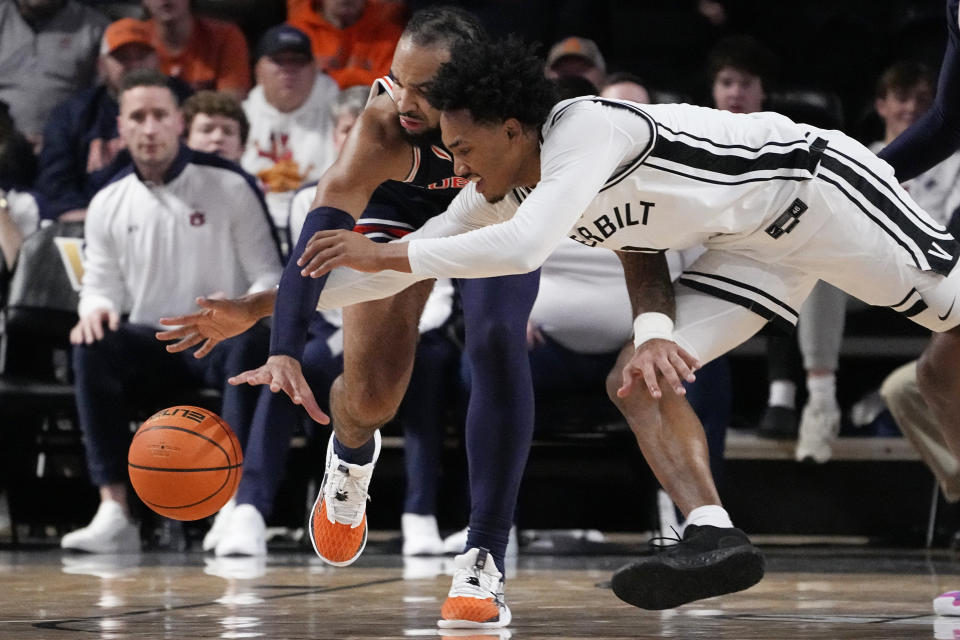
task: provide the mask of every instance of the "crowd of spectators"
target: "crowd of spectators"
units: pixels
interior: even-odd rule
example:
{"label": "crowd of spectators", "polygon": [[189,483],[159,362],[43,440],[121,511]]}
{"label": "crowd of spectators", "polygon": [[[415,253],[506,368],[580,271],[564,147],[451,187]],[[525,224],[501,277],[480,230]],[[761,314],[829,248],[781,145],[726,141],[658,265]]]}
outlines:
{"label": "crowd of spectators", "polygon": [[[63,546],[87,550],[123,549],[137,545],[123,485],[122,443],[129,415],[110,422],[102,417],[135,386],[156,386],[159,365],[141,380],[142,362],[163,360],[161,343],[148,344],[161,317],[182,314],[197,296],[230,296],[276,284],[279,255],[295,242],[313,183],[335,159],[376,78],[389,74],[392,53],[409,13],[437,2],[420,0],[246,0],[228,4],[195,0],[6,0],[0,7],[0,279],[14,271],[20,241],[42,225],[79,221],[87,225],[87,273],[81,294],[80,319],[72,335],[77,398],[92,479],[101,491],[101,509],[89,526],[65,537]],[[594,94],[641,103],[685,101],[743,113],[779,107],[776,98],[796,89],[833,100],[842,110],[837,126],[879,151],[930,106],[945,35],[942,2],[928,0],[774,3],[757,0],[649,0],[633,3],[587,0],[453,1],[476,13],[495,36],[510,32],[543,43],[544,71],[571,95]],[[541,392],[566,393],[587,384],[602,394],[604,382],[630,332],[629,308],[618,263],[596,257],[595,284],[570,280],[564,261],[584,262],[574,242],[547,262],[529,333],[535,385]],[[800,351],[795,337],[772,339],[769,405],[761,421],[761,434],[802,439],[797,457],[825,461],[841,424],[835,381],[843,321],[843,300],[824,290],[801,317]],[[407,494],[404,527],[408,553],[440,553],[444,548],[436,528],[436,469],[445,385],[457,320],[451,285],[438,285],[433,303],[447,311],[439,322],[422,327],[423,353],[400,419],[412,446],[408,475],[423,492]],[[176,377],[224,389],[224,408],[246,441],[261,442],[266,425],[254,420],[258,394],[238,395],[214,380],[247,366],[224,356],[203,368],[178,360]],[[231,503],[204,548],[248,555],[265,554],[264,523],[272,508],[276,481],[257,487],[255,474],[245,478],[254,512],[231,516],[258,532],[254,540],[228,537]],[[726,362],[703,374],[714,392],[696,407],[708,429],[714,474],[719,477],[725,429],[730,419],[730,381]],[[959,162],[955,156],[912,182],[910,192],[938,219],[948,222],[960,199],[951,192]],[[191,226],[223,234],[206,240],[235,250],[210,268],[157,250],[167,240],[174,249]],[[318,317],[314,329],[328,338],[330,368],[314,373],[328,385],[340,366],[336,314]],[[151,227],[130,217],[131,201],[171,216],[170,226]],[[255,361],[266,352],[262,325],[237,347]],[[136,345],[151,352],[130,361],[131,369],[110,365]],[[809,399],[801,423],[796,393],[805,380]],[[597,305],[583,305],[576,286],[597,295]],[[151,291],[168,276],[172,283],[160,300]],[[142,246],[151,246],[149,264],[133,258]],[[807,377],[796,377],[801,350]],[[271,16],[274,21],[252,24],[249,16]],[[621,325],[598,333],[599,321]],[[149,124],[167,118],[156,134]]]}

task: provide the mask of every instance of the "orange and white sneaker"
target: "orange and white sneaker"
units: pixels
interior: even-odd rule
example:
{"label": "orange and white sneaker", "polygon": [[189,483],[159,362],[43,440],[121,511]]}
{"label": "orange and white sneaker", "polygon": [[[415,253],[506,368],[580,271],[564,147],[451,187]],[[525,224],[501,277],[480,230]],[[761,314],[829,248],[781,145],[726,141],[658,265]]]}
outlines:
{"label": "orange and white sneaker", "polygon": [[437,622],[439,628],[494,628],[505,627],[510,624],[512,616],[504,598],[504,581],[487,549],[472,548],[454,558],[455,571],[451,588],[441,610],[441,619]]}
{"label": "orange and white sneaker", "polygon": [[312,509],[308,523],[311,543],[318,556],[330,565],[345,566],[354,562],[361,555],[367,540],[367,524],[365,513],[369,484],[381,447],[381,435],[377,430],[374,434],[375,446],[373,461],[363,465],[348,463],[340,460],[333,450],[333,434],[328,443],[325,472],[318,496]]}

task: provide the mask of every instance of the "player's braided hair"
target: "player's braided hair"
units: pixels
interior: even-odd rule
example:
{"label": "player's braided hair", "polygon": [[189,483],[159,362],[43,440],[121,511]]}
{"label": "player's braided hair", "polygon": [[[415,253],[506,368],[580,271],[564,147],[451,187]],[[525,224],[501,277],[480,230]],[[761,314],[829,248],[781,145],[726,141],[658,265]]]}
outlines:
{"label": "player's braided hair", "polygon": [[437,109],[449,111],[467,108],[476,122],[491,124],[515,117],[523,126],[538,127],[544,123],[550,110],[558,100],[556,85],[543,75],[543,60],[536,53],[536,45],[528,46],[514,36],[501,41],[489,41],[456,47],[452,50],[450,61],[441,66],[427,93],[428,101]]}
{"label": "player's braided hair", "polygon": [[486,33],[480,21],[472,14],[462,9],[449,6],[439,6],[419,10],[410,17],[403,31],[403,37],[408,38],[418,47],[430,47],[440,44],[450,48],[463,44],[479,42],[486,39]]}

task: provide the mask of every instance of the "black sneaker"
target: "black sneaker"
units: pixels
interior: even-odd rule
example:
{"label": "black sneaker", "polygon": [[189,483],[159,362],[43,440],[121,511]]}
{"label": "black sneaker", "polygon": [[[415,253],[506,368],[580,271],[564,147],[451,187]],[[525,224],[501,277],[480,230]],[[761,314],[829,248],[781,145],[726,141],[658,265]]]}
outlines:
{"label": "black sneaker", "polygon": [[796,439],[799,431],[799,415],[797,409],[780,406],[772,406],[768,405],[759,423],[757,435],[764,438],[780,440]]}
{"label": "black sneaker", "polygon": [[740,529],[690,525],[685,530],[682,540],[670,546],[658,546],[651,554],[616,571],[611,580],[612,591],[622,600],[643,609],[658,610],[673,608],[692,601],[740,591],[756,584],[764,576],[764,559],[760,552]]}

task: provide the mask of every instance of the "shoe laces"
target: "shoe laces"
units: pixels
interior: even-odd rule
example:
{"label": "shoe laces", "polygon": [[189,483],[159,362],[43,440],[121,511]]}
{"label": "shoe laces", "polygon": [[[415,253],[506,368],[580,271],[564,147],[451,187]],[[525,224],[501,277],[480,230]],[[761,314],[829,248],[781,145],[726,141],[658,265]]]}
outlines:
{"label": "shoe laces", "polygon": [[449,597],[469,597],[481,599],[493,598],[499,607],[503,605],[503,587],[504,583],[499,573],[490,573],[485,570],[485,563],[494,561],[487,553],[481,553],[473,565],[459,568],[454,574]]}
{"label": "shoe laces", "polygon": [[362,522],[366,503],[369,499],[368,490],[369,482],[371,477],[372,465],[369,470],[364,468],[369,465],[347,465],[334,456],[331,464],[327,471],[327,477],[324,487],[324,493],[327,515],[329,519],[338,523],[347,524],[355,528]]}
{"label": "shoe laces", "polygon": [[647,544],[650,550],[654,552],[660,552],[671,548],[682,542],[682,537],[676,529],[672,525],[670,528],[674,535],[674,537],[666,535],[655,536],[651,537]]}

